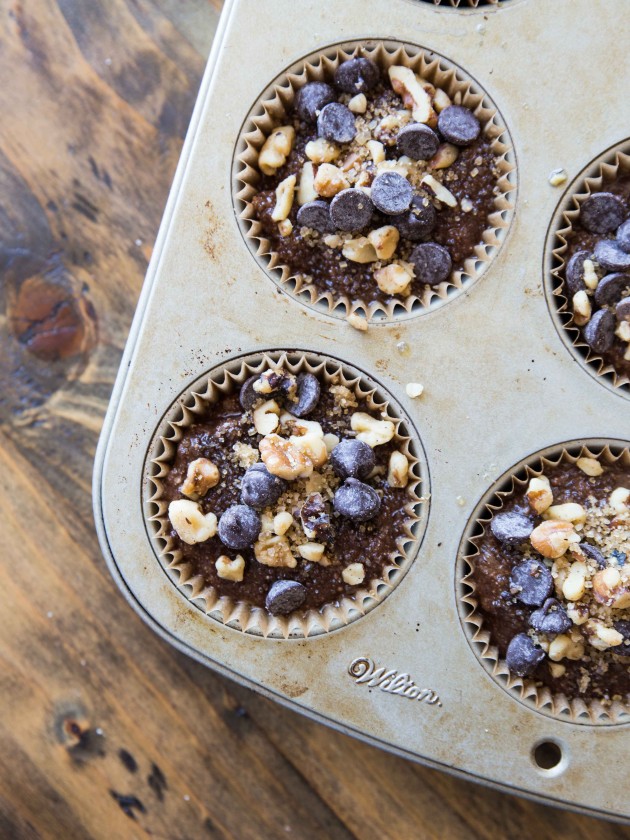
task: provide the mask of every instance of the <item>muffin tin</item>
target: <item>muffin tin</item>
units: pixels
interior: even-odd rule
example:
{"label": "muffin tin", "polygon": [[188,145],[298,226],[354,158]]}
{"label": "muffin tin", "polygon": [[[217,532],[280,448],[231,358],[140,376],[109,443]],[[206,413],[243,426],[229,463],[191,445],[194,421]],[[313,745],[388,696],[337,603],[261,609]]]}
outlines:
{"label": "muffin tin", "polygon": [[[493,681],[465,630],[463,561],[478,513],[499,478],[540,451],[552,453],[571,441],[628,443],[630,408],[622,390],[588,373],[561,339],[550,274],[555,226],[575,180],[588,164],[625,142],[630,106],[620,94],[624,79],[611,86],[608,67],[626,68],[624,30],[630,27],[613,3],[595,0],[525,0],[458,9],[414,0],[375,0],[366,21],[362,5],[259,0],[254,16],[245,0],[227,0],[102,433],[94,472],[94,505],[99,538],[113,577],[133,607],[163,638],[210,667],[320,721],[408,758],[513,792],[620,821],[630,820],[630,807],[624,794],[627,723],[600,725],[539,709]],[[143,496],[150,443],[173,406],[201,377],[265,352],[277,350],[328,357],[357,371],[400,406],[431,494],[422,538],[404,576],[386,599],[347,625],[302,639],[257,637],[218,621],[177,586],[159,560]],[[243,126],[275,78],[316,50],[325,51],[360,39],[370,43],[396,40],[445,57],[492,98],[510,134],[518,189],[510,193],[516,209],[500,248],[479,280],[436,309],[373,321],[366,334],[355,330],[336,315],[284,293],[267,273],[266,261],[249,250],[240,231],[233,170]],[[548,174],[560,166],[569,173],[569,182],[559,189],[549,185]],[[422,382],[426,392],[414,401],[404,392],[407,382]]]}

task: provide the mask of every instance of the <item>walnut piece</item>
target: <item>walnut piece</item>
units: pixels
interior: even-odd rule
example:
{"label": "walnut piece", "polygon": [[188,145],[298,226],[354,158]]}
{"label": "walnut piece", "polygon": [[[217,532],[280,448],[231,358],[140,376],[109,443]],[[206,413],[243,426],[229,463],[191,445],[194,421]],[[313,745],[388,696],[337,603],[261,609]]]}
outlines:
{"label": "walnut piece", "polygon": [[327,198],[331,198],[343,190],[349,188],[350,184],[342,171],[335,165],[328,163],[324,163],[318,167],[313,184],[314,188],[318,195]]}
{"label": "walnut piece", "polygon": [[433,157],[429,160],[429,166],[433,169],[443,169],[452,165],[457,159],[459,155],[459,149],[453,145],[448,143],[444,143],[439,146],[437,151]]}
{"label": "walnut piece", "polygon": [[410,284],[413,279],[413,275],[404,267],[398,263],[392,263],[379,269],[374,272],[374,278],[379,289],[387,294],[400,295],[408,293]]}
{"label": "walnut piece", "polygon": [[235,582],[242,582],[244,575],[245,563],[244,559],[241,555],[237,555],[234,559],[230,559],[227,555],[222,555],[215,561],[215,566],[218,575],[221,579],[228,580]]}
{"label": "walnut piece", "polygon": [[593,458],[587,457],[577,458],[576,465],[583,473],[589,476],[595,477],[603,474],[603,468],[600,462]]}
{"label": "walnut piece", "polygon": [[432,106],[431,98],[425,86],[416,76],[411,69],[403,66],[392,66],[387,70],[393,90],[400,95],[406,107],[412,111],[413,119],[417,122],[432,125],[437,124],[437,116]]}
{"label": "walnut piece", "polygon": [[297,565],[297,560],[291,552],[289,542],[286,536],[281,536],[275,535],[265,532],[261,532],[259,538],[254,545],[254,553],[258,562],[269,567],[282,568],[295,568]]}
{"label": "walnut piece", "polygon": [[307,478],[313,471],[313,464],[309,457],[293,443],[273,433],[264,437],[259,444],[262,460],[270,473],[286,480],[300,478]]}
{"label": "walnut piece", "polygon": [[407,457],[401,452],[397,450],[391,453],[389,461],[388,470],[387,481],[390,486],[396,488],[402,488],[407,487],[409,475],[409,463]]}
{"label": "walnut piece", "polygon": [[295,131],[292,125],[278,127],[265,141],[260,151],[258,161],[259,167],[264,174],[270,176],[275,174],[276,170],[283,166],[292,149],[295,138]]}
{"label": "walnut piece", "polygon": [[217,466],[211,461],[205,458],[198,458],[191,462],[188,467],[186,478],[179,489],[181,493],[194,501],[205,496],[208,491],[219,483],[220,479],[220,472]]}
{"label": "walnut piece", "polygon": [[378,258],[376,251],[373,245],[367,237],[357,237],[359,238],[347,240],[344,244],[342,250],[343,255],[351,261],[363,264],[376,261]]}
{"label": "walnut piece", "polygon": [[396,429],[394,423],[389,420],[378,420],[365,412],[355,412],[351,418],[351,427],[353,431],[357,432],[356,438],[366,443],[372,448],[387,443],[394,437]]}
{"label": "walnut piece", "polygon": [[397,247],[400,235],[398,229],[391,225],[386,225],[368,233],[368,240],[374,247],[378,259],[390,259],[393,255]]}
{"label": "walnut piece", "polygon": [[571,523],[553,520],[549,520],[542,523],[533,530],[530,536],[531,545],[543,556],[550,559],[555,559],[563,556],[571,544],[580,542],[580,538]]}
{"label": "walnut piece", "polygon": [[307,160],[303,166],[300,175],[297,194],[297,203],[301,206],[306,203],[317,199],[318,197],[314,187],[314,180],[315,174],[313,164]]}
{"label": "walnut piece", "polygon": [[540,514],[547,510],[553,504],[553,495],[549,480],[546,476],[542,475],[530,479],[526,496],[533,511]]}
{"label": "walnut piece", "polygon": [[365,575],[365,570],[363,564],[359,563],[352,563],[345,567],[342,572],[342,578],[347,585],[359,585],[364,581]]}
{"label": "walnut piece", "polygon": [[308,142],[305,147],[305,154],[313,163],[318,164],[328,163],[334,161],[341,155],[341,149],[337,145],[323,138],[319,138]]}
{"label": "walnut piece", "polygon": [[217,529],[217,516],[213,513],[203,514],[198,504],[194,501],[181,499],[172,501],[169,505],[168,512],[169,519],[173,527],[182,541],[190,545],[203,542],[215,536]]}

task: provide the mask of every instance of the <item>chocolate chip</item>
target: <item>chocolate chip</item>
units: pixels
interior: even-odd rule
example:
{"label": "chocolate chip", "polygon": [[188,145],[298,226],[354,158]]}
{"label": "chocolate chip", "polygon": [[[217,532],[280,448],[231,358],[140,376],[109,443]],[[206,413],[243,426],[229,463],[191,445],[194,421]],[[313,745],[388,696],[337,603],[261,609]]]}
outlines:
{"label": "chocolate chip", "polygon": [[574,253],[567,264],[565,274],[566,280],[566,284],[571,295],[583,290],[586,288],[583,277],[584,275],[584,262],[587,260],[592,260],[593,256],[589,251],[582,250]]}
{"label": "chocolate chip", "polygon": [[323,200],[318,199],[306,203],[299,208],[297,212],[297,224],[302,227],[307,227],[325,234],[330,233],[334,233],[336,229],[331,219],[329,203]]}
{"label": "chocolate chip", "polygon": [[300,511],[300,516],[305,534],[309,539],[314,539],[319,542],[330,542],[333,537],[333,533],[328,506],[320,493],[311,493],[307,497]]}
{"label": "chocolate chip", "polygon": [[286,481],[270,473],[263,463],[256,463],[246,471],[241,481],[241,499],[244,504],[256,508],[262,508],[275,503],[286,489]]}
{"label": "chocolate chip", "polygon": [[495,514],[490,523],[490,528],[494,536],[501,542],[510,545],[517,545],[528,540],[534,528],[534,523],[532,519],[524,514],[514,511]]}
{"label": "chocolate chip", "polygon": [[625,320],[630,321],[630,296],[620,301],[617,305],[615,309],[615,314],[617,319],[621,321]]}
{"label": "chocolate chip", "polygon": [[622,619],[613,622],[613,628],[623,636],[623,641],[621,644],[610,649],[610,652],[622,657],[630,657],[630,621]]}
{"label": "chocolate chip", "polygon": [[630,268],[630,254],[620,248],[616,242],[612,240],[602,240],[596,243],[594,250],[594,256],[596,261],[607,271],[624,271]]}
{"label": "chocolate chip", "polygon": [[287,615],[294,611],[303,605],[306,599],[307,591],[305,587],[296,581],[288,580],[278,580],[270,588],[267,594],[265,604],[268,611],[275,615]]}
{"label": "chocolate chip", "polygon": [[607,567],[607,562],[601,551],[591,544],[585,543],[581,543],[577,546],[583,555],[592,560],[602,569]]}
{"label": "chocolate chip", "polygon": [[428,242],[419,245],[414,248],[409,259],[414,266],[415,277],[421,282],[435,287],[447,279],[450,275],[452,267],[452,262],[450,254],[446,248],[433,242]]}
{"label": "chocolate chip", "polygon": [[364,93],[372,89],[378,85],[380,78],[380,72],[378,67],[370,58],[357,57],[341,63],[336,70],[334,76],[334,80],[337,87],[343,91],[354,95],[360,93]]}
{"label": "chocolate chip", "polygon": [[228,547],[239,550],[252,546],[261,531],[261,519],[252,507],[242,504],[230,506],[221,516],[218,527],[218,535],[222,543]]}
{"label": "chocolate chip", "polygon": [[348,143],[352,141],[356,134],[355,118],[351,111],[344,105],[338,102],[334,102],[327,105],[321,110],[317,120],[317,126],[318,136],[334,142],[343,143]]}
{"label": "chocolate chip", "polygon": [[388,222],[396,227],[402,237],[415,242],[428,238],[434,229],[437,219],[437,214],[435,208],[428,199],[420,196],[414,196],[409,211],[402,214],[389,217]]}
{"label": "chocolate chip", "polygon": [[550,635],[557,635],[565,632],[572,626],[572,622],[569,618],[564,608],[560,605],[559,601],[553,598],[548,598],[540,609],[535,611],[530,615],[529,622],[532,627],[538,632]]}
{"label": "chocolate chip", "polygon": [[255,404],[265,398],[261,394],[257,393],[253,388],[254,383],[259,380],[259,375],[257,374],[248,378],[241,387],[239,395],[239,401],[244,411],[248,411],[252,409]]}
{"label": "chocolate chip", "polygon": [[413,196],[413,190],[407,179],[398,173],[390,171],[377,176],[371,186],[371,199],[378,210],[389,215],[401,214],[410,207]]}
{"label": "chocolate chip", "polygon": [[529,559],[513,567],[510,576],[510,584],[511,588],[520,590],[516,593],[516,598],[528,606],[540,606],[548,597],[553,587],[553,581],[550,571],[540,561]]}
{"label": "chocolate chip", "polygon": [[630,219],[622,224],[617,230],[616,235],[616,240],[619,247],[623,250],[630,253]]}
{"label": "chocolate chip", "polygon": [[296,417],[301,418],[313,411],[319,402],[321,390],[317,377],[310,373],[303,373],[298,376],[297,383],[298,403],[290,409]]}
{"label": "chocolate chip", "polygon": [[481,126],[476,116],[465,106],[453,105],[443,109],[438,118],[438,128],[444,139],[453,144],[460,146],[467,146],[474,142],[480,134]]}
{"label": "chocolate chip", "polygon": [[305,121],[311,123],[315,123],[319,113],[324,106],[336,100],[336,92],[331,86],[323,82],[309,82],[299,90],[296,99],[296,109],[300,117]]}
{"label": "chocolate chip", "polygon": [[595,291],[594,298],[595,302],[600,306],[612,305],[620,301],[630,287],[630,275],[622,273],[611,273],[601,279]]}
{"label": "chocolate chip", "polygon": [[583,329],[583,336],[585,340],[596,353],[603,353],[610,349],[614,341],[615,321],[615,317],[611,311],[607,310],[599,310],[592,316],[590,320]]}
{"label": "chocolate chip", "polygon": [[585,229],[592,233],[606,234],[616,230],[626,218],[628,213],[622,199],[608,192],[601,192],[590,195],[582,204],[580,208],[580,222]]}
{"label": "chocolate chip", "polygon": [[508,646],[506,654],[506,663],[510,671],[517,676],[527,676],[534,672],[539,663],[543,661],[545,657],[544,651],[535,645],[529,636],[521,632],[511,640]]}
{"label": "chocolate chip", "polygon": [[333,500],[335,511],[343,516],[359,522],[366,521],[376,516],[379,511],[381,503],[380,498],[373,488],[354,478],[347,478],[343,485],[335,492]]}
{"label": "chocolate chip", "polygon": [[330,461],[335,472],[342,479],[350,477],[364,480],[371,472],[375,465],[375,457],[373,449],[365,442],[355,439],[344,439],[330,452]]}
{"label": "chocolate chip", "polygon": [[433,157],[437,151],[440,141],[437,135],[430,127],[420,123],[411,123],[402,128],[397,135],[397,144],[398,150],[402,155],[406,155],[412,159],[426,161]]}
{"label": "chocolate chip", "polygon": [[371,199],[360,189],[351,188],[340,191],[333,199],[330,206],[330,217],[336,229],[346,232],[358,231],[364,228],[370,223],[374,209]]}

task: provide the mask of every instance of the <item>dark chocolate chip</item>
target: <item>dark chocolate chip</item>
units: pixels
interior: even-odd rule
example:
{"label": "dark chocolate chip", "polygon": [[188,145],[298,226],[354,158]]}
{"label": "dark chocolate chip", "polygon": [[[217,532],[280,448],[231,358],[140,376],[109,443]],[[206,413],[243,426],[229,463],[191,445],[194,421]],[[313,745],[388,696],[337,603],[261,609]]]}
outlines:
{"label": "dark chocolate chip", "polygon": [[577,546],[583,555],[592,560],[602,569],[607,567],[607,562],[601,551],[593,545],[586,543],[581,543]]}
{"label": "dark chocolate chip", "polygon": [[615,313],[616,317],[619,321],[624,321],[622,320],[630,321],[630,297],[625,298],[618,303],[615,309]]}
{"label": "dark chocolate chip", "polygon": [[364,480],[371,472],[375,465],[375,457],[373,449],[365,442],[355,439],[344,439],[338,445],[334,447],[330,454],[330,461],[335,472],[342,479],[350,477]]}
{"label": "dark chocolate chip", "polygon": [[616,240],[619,247],[623,250],[630,253],[630,219],[621,224],[616,233]]}
{"label": "dark chocolate chip", "polygon": [[327,105],[321,110],[317,120],[317,124],[318,136],[334,142],[343,143],[348,143],[352,141],[356,134],[355,118],[351,111],[344,105],[338,102],[334,102]]}
{"label": "dark chocolate chip", "polygon": [[400,153],[413,159],[425,161],[431,159],[436,153],[440,143],[438,136],[430,127],[420,123],[411,123],[402,128],[397,135],[397,146]]}
{"label": "dark chocolate chip", "polygon": [[623,641],[621,644],[610,649],[610,652],[622,657],[630,657],[630,621],[622,619],[613,622],[613,628],[623,636]]}
{"label": "dark chocolate chip", "polygon": [[340,191],[333,199],[330,206],[330,217],[336,229],[347,232],[357,231],[363,229],[370,223],[374,209],[371,199],[361,189],[350,188]]}
{"label": "dark chocolate chip", "polygon": [[601,192],[590,195],[582,204],[580,208],[580,222],[585,229],[592,233],[605,234],[615,231],[627,217],[628,212],[622,199],[609,192]]}
{"label": "dark chocolate chip", "polygon": [[594,253],[595,260],[607,271],[624,271],[630,268],[630,254],[620,248],[616,242],[612,240],[601,240],[595,244]]}
{"label": "dark chocolate chip", "polygon": [[323,82],[309,82],[301,88],[298,92],[296,100],[296,109],[300,117],[305,121],[311,123],[315,123],[319,113],[324,106],[336,100],[336,92],[331,86]]}
{"label": "dark chocolate chip", "polygon": [[520,590],[516,593],[516,598],[528,606],[541,606],[547,598],[553,589],[553,579],[547,567],[537,560],[529,559],[513,567],[510,576],[510,584],[511,588]]}
{"label": "dark chocolate chip", "polygon": [[467,146],[474,142],[479,136],[481,129],[480,123],[476,116],[468,108],[458,105],[453,105],[443,109],[438,118],[438,129],[445,140],[458,146]]}
{"label": "dark chocolate chip", "polygon": [[254,383],[259,380],[259,375],[255,374],[246,380],[241,387],[239,395],[239,401],[244,411],[250,411],[256,403],[264,399],[262,395],[256,392],[253,387]]}
{"label": "dark chocolate chip", "polygon": [[615,304],[623,298],[625,293],[630,287],[630,275],[622,273],[611,273],[601,279],[595,291],[594,298],[596,303],[600,306],[612,305]]}
{"label": "dark chocolate chip", "polygon": [[278,580],[270,588],[267,594],[265,604],[268,611],[275,615],[287,615],[294,611],[303,605],[306,599],[307,591],[305,587],[296,581],[288,580]]}
{"label": "dark chocolate chip", "polygon": [[229,507],[221,516],[218,526],[218,535],[222,543],[232,549],[240,550],[252,546],[256,540],[261,530],[261,521],[255,510],[248,505],[240,504]]}
{"label": "dark chocolate chip", "polygon": [[583,329],[583,336],[585,340],[596,353],[603,353],[610,349],[614,340],[614,333],[616,324],[615,317],[611,311],[607,310],[599,310],[592,316],[590,320]]}
{"label": "dark chocolate chip", "polygon": [[557,635],[565,632],[572,626],[572,622],[569,618],[565,610],[555,598],[549,598],[544,603],[542,607],[531,614],[529,620],[530,625],[538,632],[544,633],[548,635]]}
{"label": "dark chocolate chip", "polygon": [[586,288],[583,277],[584,273],[584,261],[593,259],[592,252],[581,250],[574,253],[567,264],[565,274],[568,291],[573,295]]}
{"label": "dark chocolate chip", "polygon": [[521,632],[511,640],[508,646],[506,654],[506,663],[510,671],[514,674],[522,677],[532,674],[540,662],[544,661],[545,655],[543,650],[535,645],[529,636]]}
{"label": "dark chocolate chip", "polygon": [[525,514],[514,511],[495,514],[490,523],[490,528],[494,536],[501,542],[510,545],[518,545],[528,540],[534,528],[534,523],[532,519]]}
{"label": "dark chocolate chip", "polygon": [[246,471],[241,482],[241,499],[244,504],[256,508],[263,508],[276,502],[280,497],[286,488],[286,481],[270,473],[263,463],[256,463]]}
{"label": "dark chocolate chip", "polygon": [[333,537],[333,532],[330,517],[329,507],[320,493],[311,493],[307,497],[300,511],[300,516],[305,535],[310,539],[314,539],[319,542],[330,542]]}
{"label": "dark chocolate chip", "polygon": [[297,389],[298,401],[296,405],[291,408],[292,414],[299,418],[304,417],[314,410],[319,401],[321,391],[320,384],[316,376],[310,373],[303,373],[298,376],[297,383]]}
{"label": "dark chocolate chip", "polygon": [[337,87],[343,91],[354,95],[360,93],[364,93],[372,89],[378,85],[380,78],[379,68],[371,59],[362,57],[357,57],[341,63],[336,70],[334,76],[334,80]]}
{"label": "dark chocolate chip", "polygon": [[336,229],[331,219],[330,212],[330,204],[323,200],[318,199],[306,203],[299,208],[297,212],[297,225],[307,227],[325,234],[330,233],[334,233]]}
{"label": "dark chocolate chip", "polygon": [[427,242],[416,246],[412,252],[409,259],[414,266],[414,274],[418,281],[435,287],[450,277],[452,262],[450,254],[446,248],[434,242]]}
{"label": "dark chocolate chip", "polygon": [[370,486],[354,478],[347,478],[344,483],[335,493],[333,503],[336,512],[355,521],[366,521],[376,516],[379,511],[381,503],[380,498],[375,490]]}
{"label": "dark chocolate chip", "polygon": [[386,214],[391,215],[401,214],[410,207],[413,196],[413,189],[407,179],[398,173],[392,171],[388,171],[376,177],[372,184],[371,191],[371,198],[377,209]]}
{"label": "dark chocolate chip", "polygon": [[435,208],[427,198],[415,195],[413,199],[409,211],[402,214],[389,217],[388,222],[396,227],[403,238],[416,242],[428,238],[434,229],[437,219],[437,214]]}

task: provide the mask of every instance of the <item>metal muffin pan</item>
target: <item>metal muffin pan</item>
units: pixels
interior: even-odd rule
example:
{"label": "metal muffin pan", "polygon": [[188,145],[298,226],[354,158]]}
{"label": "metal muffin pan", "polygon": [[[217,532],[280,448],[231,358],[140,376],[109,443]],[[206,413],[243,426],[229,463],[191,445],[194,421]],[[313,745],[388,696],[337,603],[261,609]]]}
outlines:
{"label": "metal muffin pan", "polygon": [[[630,805],[624,793],[627,725],[595,727],[539,713],[496,685],[474,654],[459,621],[456,561],[460,543],[480,499],[506,470],[543,448],[585,438],[629,439],[630,407],[627,400],[585,372],[559,338],[543,291],[545,239],[564,190],[549,186],[548,172],[562,165],[572,179],[590,161],[624,139],[624,126],[630,125],[630,104],[609,81],[609,66],[627,67],[624,50],[630,22],[619,16],[617,4],[591,0],[514,0],[498,6],[449,11],[414,0],[374,0],[367,21],[363,4],[324,1],[295,3],[288,0],[258,0],[254,15],[247,0],[227,0],[102,432],[93,476],[96,527],[112,575],[131,604],[153,629],[181,650],[218,671],[324,723],[408,758],[532,798],[621,821],[630,821]],[[426,534],[406,576],[383,603],[346,627],[307,640],[278,640],[253,637],[217,623],[184,595],[161,567],[148,534],[141,498],[143,464],[156,428],[174,400],[202,374],[240,356],[272,349],[300,350],[331,356],[356,367],[394,396],[409,417],[426,452],[432,493]],[[365,334],[280,292],[243,241],[236,218],[231,175],[236,145],[245,117],[270,81],[303,55],[357,38],[405,41],[446,56],[480,84],[500,110],[512,137],[518,174],[516,210],[504,243],[480,281],[444,306],[420,316],[372,325]],[[405,383],[422,381],[426,393],[416,401],[406,397]],[[554,768],[544,769],[546,752],[560,749]],[[607,784],[593,783],[605,772]]]}

